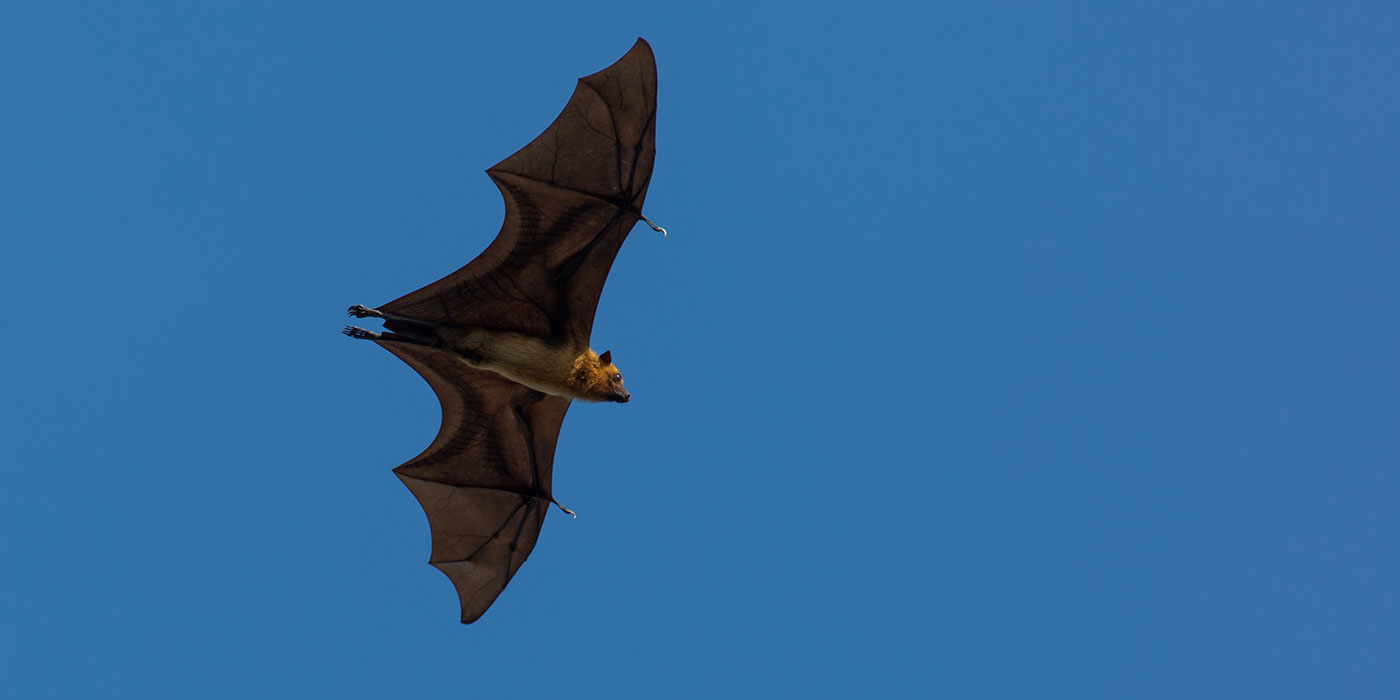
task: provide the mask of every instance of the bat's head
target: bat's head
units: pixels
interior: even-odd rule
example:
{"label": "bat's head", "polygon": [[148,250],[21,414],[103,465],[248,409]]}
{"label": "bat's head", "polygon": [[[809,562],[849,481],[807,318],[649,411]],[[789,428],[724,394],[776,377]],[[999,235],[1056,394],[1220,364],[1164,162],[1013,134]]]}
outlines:
{"label": "bat's head", "polygon": [[630,394],[624,389],[622,376],[619,369],[612,364],[610,351],[605,351],[598,358],[600,364],[598,379],[594,385],[594,395],[598,400],[625,403],[630,400]]}

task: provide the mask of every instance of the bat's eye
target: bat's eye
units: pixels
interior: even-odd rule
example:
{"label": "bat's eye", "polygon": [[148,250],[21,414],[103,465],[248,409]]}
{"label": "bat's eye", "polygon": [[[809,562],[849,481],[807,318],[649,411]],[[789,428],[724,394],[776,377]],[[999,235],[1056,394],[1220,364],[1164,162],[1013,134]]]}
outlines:
{"label": "bat's eye", "polygon": [[621,373],[616,373],[614,376],[615,381],[621,382],[622,378],[623,377],[619,374]]}

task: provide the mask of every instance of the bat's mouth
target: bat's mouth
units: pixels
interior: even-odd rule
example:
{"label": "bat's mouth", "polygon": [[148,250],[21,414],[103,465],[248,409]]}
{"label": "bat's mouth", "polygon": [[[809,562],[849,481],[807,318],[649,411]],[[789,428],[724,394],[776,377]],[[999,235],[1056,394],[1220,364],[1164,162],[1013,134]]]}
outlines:
{"label": "bat's mouth", "polygon": [[627,403],[630,399],[630,394],[624,391],[615,395],[615,401],[619,403]]}

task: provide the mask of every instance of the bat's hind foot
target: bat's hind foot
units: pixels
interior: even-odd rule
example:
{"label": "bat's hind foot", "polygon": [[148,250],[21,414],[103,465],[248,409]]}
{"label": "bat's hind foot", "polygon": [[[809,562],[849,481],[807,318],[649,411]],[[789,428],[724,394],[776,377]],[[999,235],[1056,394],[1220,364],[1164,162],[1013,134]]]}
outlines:
{"label": "bat's hind foot", "polygon": [[346,326],[342,332],[346,335],[352,338],[374,340],[378,340],[382,337],[380,333],[369,331],[360,327],[350,326]]}
{"label": "bat's hind foot", "polygon": [[440,343],[436,338],[401,332],[388,332],[382,333],[370,331],[356,326],[345,326],[342,332],[351,338],[400,343],[430,347],[439,347]]}
{"label": "bat's hind foot", "polygon": [[348,308],[347,312],[349,316],[360,318],[374,317],[375,318],[383,318],[384,314],[378,310],[365,307],[364,305],[356,304]]}
{"label": "bat's hind foot", "polygon": [[435,322],[416,319],[382,311],[378,309],[370,308],[358,304],[348,307],[347,312],[349,316],[360,318],[378,318],[384,320],[390,330],[399,331],[416,329],[420,331],[435,329],[439,324]]}

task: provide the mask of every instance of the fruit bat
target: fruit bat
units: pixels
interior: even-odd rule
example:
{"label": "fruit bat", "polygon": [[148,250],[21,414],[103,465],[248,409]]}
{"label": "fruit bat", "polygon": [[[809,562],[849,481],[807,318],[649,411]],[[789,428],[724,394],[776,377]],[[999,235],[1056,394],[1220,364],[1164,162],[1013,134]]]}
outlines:
{"label": "fruit bat", "polygon": [[486,172],[505,198],[505,219],[499,234],[477,258],[438,281],[378,307],[351,306],[350,316],[383,319],[386,333],[346,326],[347,336],[372,340],[407,363],[425,379],[440,400],[443,416],[440,432],[423,452],[393,470],[426,511],[431,533],[430,563],[448,576],[459,594],[462,623],[474,622],[488,609],[532,551],[550,504],[559,505],[550,491],[553,459],[561,424],[572,400],[627,402],[630,397],[609,351],[599,355],[590,349],[591,330],[601,290],[620,246],[639,219],[665,234],[640,213],[653,169],[657,79],[653,53],[641,38],[626,55],[602,71],[581,79],[562,112],[541,135]]}

